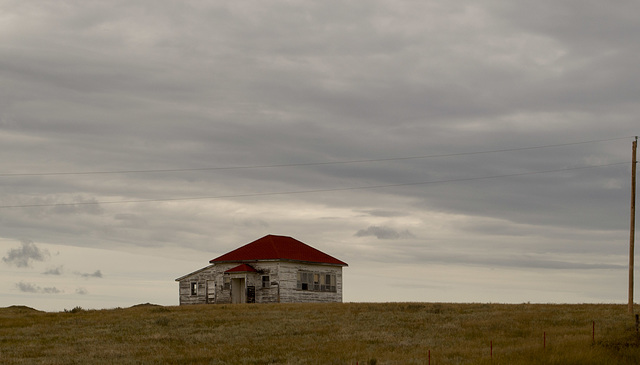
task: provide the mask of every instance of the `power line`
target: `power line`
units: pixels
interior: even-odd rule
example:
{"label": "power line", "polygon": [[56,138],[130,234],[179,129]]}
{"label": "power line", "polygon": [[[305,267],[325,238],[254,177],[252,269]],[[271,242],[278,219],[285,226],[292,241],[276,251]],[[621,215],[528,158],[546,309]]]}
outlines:
{"label": "power line", "polygon": [[254,193],[213,196],[197,197],[175,198],[146,199],[118,201],[101,201],[53,204],[35,204],[13,205],[0,205],[0,209],[13,208],[52,207],[61,206],[70,206],[89,205],[112,204],[141,203],[161,202],[224,199],[252,197],[303,194],[330,192],[360,190],[375,189],[406,186],[424,185],[446,183],[493,179],[502,178],[569,171],[612,166],[621,165],[625,165],[630,162],[621,162],[595,165],[582,166],[567,168],[508,174],[466,178],[404,183],[351,187],[343,188],[321,189],[278,192]]}
{"label": "power line", "polygon": [[434,158],[456,157],[461,156],[484,154],[519,151],[548,148],[568,146],[593,143],[620,140],[632,137],[618,137],[616,138],[602,139],[559,144],[531,146],[527,147],[501,149],[481,151],[457,153],[413,156],[375,159],[347,160],[343,161],[314,162],[283,164],[257,165],[195,168],[173,169],[130,170],[99,171],[75,172],[49,172],[27,173],[0,173],[0,177],[50,176],[77,175],[119,174],[150,173],[186,172],[203,171],[228,170],[259,169],[297,167],[346,164],[369,163]]}

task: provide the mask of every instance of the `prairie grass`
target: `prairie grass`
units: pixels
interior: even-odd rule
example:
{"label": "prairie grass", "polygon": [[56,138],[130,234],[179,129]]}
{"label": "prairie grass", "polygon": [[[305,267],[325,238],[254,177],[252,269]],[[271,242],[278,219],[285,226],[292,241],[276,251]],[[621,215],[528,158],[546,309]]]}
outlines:
{"label": "prairie grass", "polygon": [[[634,319],[623,305],[586,304],[574,305],[528,304],[368,303],[332,303],[328,304],[275,304],[211,305],[172,307],[143,305],[125,309],[97,310],[75,310],[56,313],[41,312],[25,307],[0,308],[0,363],[7,364],[427,364],[430,357],[433,364],[640,364],[640,340]],[[592,337],[595,322],[595,341]]]}

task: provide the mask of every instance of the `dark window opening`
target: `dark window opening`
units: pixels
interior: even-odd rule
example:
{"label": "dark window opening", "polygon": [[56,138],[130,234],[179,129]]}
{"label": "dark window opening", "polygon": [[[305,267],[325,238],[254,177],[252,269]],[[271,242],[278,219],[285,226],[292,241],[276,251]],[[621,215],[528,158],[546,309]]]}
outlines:
{"label": "dark window opening", "polygon": [[198,283],[196,282],[191,282],[190,289],[191,287],[191,295],[194,296],[198,294]]}

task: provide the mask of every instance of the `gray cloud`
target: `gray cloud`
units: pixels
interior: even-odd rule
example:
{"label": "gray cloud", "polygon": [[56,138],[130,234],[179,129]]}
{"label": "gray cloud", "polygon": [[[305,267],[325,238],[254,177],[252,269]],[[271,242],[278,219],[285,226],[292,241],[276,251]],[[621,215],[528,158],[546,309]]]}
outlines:
{"label": "gray cloud", "polygon": [[18,267],[29,267],[32,261],[44,261],[50,257],[49,252],[45,249],[40,249],[30,240],[21,240],[21,248],[10,249],[2,259],[6,263],[14,265]]}
{"label": "gray cloud", "polygon": [[42,288],[42,293],[49,294],[56,294],[61,293],[63,292],[55,287],[44,287],[46,288]]}
{"label": "gray cloud", "polygon": [[62,275],[63,271],[63,266],[57,266],[59,267],[50,268],[46,270],[43,274],[48,275],[55,275],[57,276]]}
{"label": "gray cloud", "polygon": [[84,273],[76,272],[76,275],[78,275],[84,278],[103,278],[103,275],[101,271],[99,270],[97,270],[93,273]]}
{"label": "gray cloud", "polygon": [[14,285],[22,292],[31,293],[56,294],[62,293],[63,292],[55,287],[41,287],[31,283],[20,282]]}
{"label": "gray cloud", "polygon": [[444,256],[436,255],[430,258],[425,258],[425,262],[436,262],[452,264],[454,263],[468,265],[475,265],[493,267],[522,268],[535,269],[568,270],[623,270],[627,267],[622,264],[587,262],[580,262],[564,260],[558,260],[548,259],[544,257],[522,256],[506,256],[502,255],[498,256],[482,255],[471,256],[471,255],[460,254],[455,256]]}
{"label": "gray cloud", "polygon": [[122,214],[117,214],[113,217],[116,221],[120,222],[122,227],[133,228],[143,228],[148,226],[148,221],[144,218],[134,214],[120,213]]}
{"label": "gray cloud", "polygon": [[81,295],[86,295],[88,294],[88,290],[84,288],[81,287],[76,289],[75,293]]}
{"label": "gray cloud", "polygon": [[39,291],[39,287],[36,286],[36,285],[29,283],[19,282],[21,283],[17,283],[16,286],[20,291],[24,292],[28,292],[35,293]]}
{"label": "gray cloud", "polygon": [[264,220],[262,219],[245,219],[238,221],[234,220],[234,223],[242,227],[245,227],[251,229],[253,228],[258,229],[265,229],[269,228],[269,224]]}
{"label": "gray cloud", "polygon": [[388,210],[390,211],[379,209],[374,209],[372,210],[368,210],[362,211],[365,213],[372,216],[379,217],[401,217],[409,215],[405,212],[395,211]]}
{"label": "gray cloud", "polygon": [[103,209],[101,207],[98,203],[97,199],[93,198],[86,198],[81,196],[77,196],[72,199],[74,203],[57,204],[51,208],[51,212],[55,214],[71,214],[69,215],[87,214],[98,215],[103,213]]}
{"label": "gray cloud", "polygon": [[416,238],[409,230],[402,230],[400,231],[389,227],[379,226],[371,226],[367,228],[359,230],[354,236],[361,237],[374,236],[379,239],[384,240]]}

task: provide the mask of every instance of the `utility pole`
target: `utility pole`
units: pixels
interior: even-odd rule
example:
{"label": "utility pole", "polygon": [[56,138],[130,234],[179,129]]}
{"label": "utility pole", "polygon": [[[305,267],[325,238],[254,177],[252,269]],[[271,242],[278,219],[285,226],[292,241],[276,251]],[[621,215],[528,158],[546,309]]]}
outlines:
{"label": "utility pole", "polygon": [[636,189],[636,163],[637,165],[636,154],[638,137],[636,136],[634,141],[632,143],[632,166],[631,177],[632,177],[631,188],[630,232],[629,275],[629,293],[628,310],[632,315],[634,311],[633,290],[634,292],[634,249],[635,227],[635,211]]}

